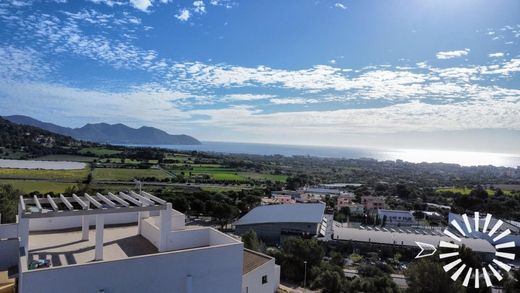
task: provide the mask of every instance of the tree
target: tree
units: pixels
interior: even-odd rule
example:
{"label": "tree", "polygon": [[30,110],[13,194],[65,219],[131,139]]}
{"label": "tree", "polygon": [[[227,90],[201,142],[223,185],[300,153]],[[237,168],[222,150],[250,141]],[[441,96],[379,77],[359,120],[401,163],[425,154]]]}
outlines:
{"label": "tree", "polygon": [[400,291],[397,286],[390,276],[374,266],[364,265],[366,266],[361,266],[358,270],[358,277],[353,280],[350,285],[350,292],[364,292],[368,293],[371,292],[378,293],[376,292],[396,293]]}
{"label": "tree", "polygon": [[258,239],[257,235],[254,230],[249,230],[248,232],[244,234],[241,238],[245,248],[250,249],[255,251],[264,252],[265,250],[265,245],[262,241]]}
{"label": "tree", "polygon": [[[299,282],[303,281],[305,270],[304,260],[307,262],[307,273],[311,272],[314,267],[319,265],[324,255],[324,251],[323,249],[316,239],[304,239],[297,237],[289,237],[282,243],[282,247],[279,256],[276,256],[282,269],[281,273],[283,278]],[[307,274],[310,281],[312,278],[311,274]]]}
{"label": "tree", "polygon": [[238,216],[238,208],[232,205],[226,203],[220,202],[216,202],[213,206],[213,208],[211,212],[211,216],[216,219],[219,224],[220,224],[222,229],[233,219],[237,216]]}
{"label": "tree", "polygon": [[18,212],[18,204],[17,206],[18,201],[17,200],[22,193],[21,191],[14,189],[12,185],[0,185],[0,203],[1,223],[12,223],[16,222],[16,216]]}
{"label": "tree", "polygon": [[448,274],[446,274],[441,263],[433,261],[429,259],[422,259],[411,263],[405,273],[405,274],[408,285],[407,293],[428,293],[465,292],[459,282],[453,282]]}
{"label": "tree", "polygon": [[322,262],[320,266],[316,266],[313,271],[312,275],[316,276],[314,280],[311,284],[311,288],[316,289],[322,289],[322,293],[333,293],[348,292],[348,282],[345,277],[341,267],[326,262]]}

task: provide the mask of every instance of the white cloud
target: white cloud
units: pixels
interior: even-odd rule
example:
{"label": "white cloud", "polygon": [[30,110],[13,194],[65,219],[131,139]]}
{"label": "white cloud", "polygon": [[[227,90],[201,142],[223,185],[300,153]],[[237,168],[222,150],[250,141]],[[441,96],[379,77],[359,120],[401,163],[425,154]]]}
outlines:
{"label": "white cloud", "polygon": [[198,0],[193,2],[194,10],[195,13],[204,14],[206,12],[205,7],[205,5],[203,1],[202,0]]}
{"label": "white cloud", "polygon": [[334,7],[345,10],[347,8],[344,4],[340,3],[336,3],[335,2]]}
{"label": "white cloud", "polygon": [[469,54],[470,50],[471,49],[465,48],[464,50],[446,51],[442,51],[437,53],[436,55],[437,59],[450,59],[465,56]]}
{"label": "white cloud", "polygon": [[319,103],[319,101],[315,99],[295,98],[276,98],[274,99],[270,99],[269,101],[274,104],[281,105],[287,105],[308,104]]}
{"label": "white cloud", "polygon": [[149,11],[148,10],[148,8],[152,6],[151,0],[130,0],[130,2],[135,8],[145,12]]}
{"label": "white cloud", "polygon": [[179,110],[174,106],[174,102],[192,97],[190,94],[176,91],[171,91],[152,85],[142,85],[118,92],[110,92],[77,88],[58,84],[39,82],[10,82],[0,81],[0,95],[5,98],[0,99],[0,108],[4,109],[2,114],[13,113],[41,113],[41,109],[47,109],[50,116],[57,115],[64,117],[83,117],[87,114],[91,121],[102,121],[110,123],[129,121],[135,120],[132,123],[139,123],[140,121],[163,122],[175,120],[188,119],[190,115]]}
{"label": "white cloud", "polygon": [[5,47],[0,47],[0,79],[3,80],[28,80],[41,79],[51,72],[52,68],[47,63],[42,60],[42,55],[35,50],[29,48],[21,49],[10,46]]}
{"label": "white cloud", "polygon": [[262,100],[269,99],[275,97],[274,95],[260,94],[232,94],[230,95],[226,95],[224,99],[224,100],[229,101],[247,101]]}
{"label": "white cloud", "polygon": [[336,64],[336,60],[335,59],[331,59],[330,61],[329,59],[329,63],[334,64]]}
{"label": "white cloud", "polygon": [[504,55],[504,53],[500,52],[496,52],[498,53],[492,53],[488,55],[490,58],[496,58],[503,57]]}
{"label": "white cloud", "polygon": [[191,15],[189,10],[187,9],[181,9],[178,14],[175,15],[175,17],[179,20],[184,22],[188,20],[189,19]]}

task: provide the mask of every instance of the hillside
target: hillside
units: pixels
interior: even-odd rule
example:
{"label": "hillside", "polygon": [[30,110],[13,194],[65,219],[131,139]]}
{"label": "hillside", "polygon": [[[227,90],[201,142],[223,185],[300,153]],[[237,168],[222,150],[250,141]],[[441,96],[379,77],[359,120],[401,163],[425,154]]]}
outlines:
{"label": "hillside", "polygon": [[40,156],[59,153],[70,153],[74,149],[89,145],[78,141],[71,137],[54,133],[46,130],[31,126],[25,125],[21,125],[13,123],[0,117],[0,158],[23,158]]}
{"label": "hillside", "polygon": [[14,123],[37,127],[60,134],[70,136],[76,139],[93,142],[113,144],[131,144],[154,145],[195,145],[200,144],[200,141],[188,135],[171,135],[166,132],[156,128],[144,126],[136,129],[123,124],[109,124],[105,123],[87,124],[80,128],[72,128],[64,127],[50,123],[44,122],[22,115],[14,115],[12,116],[5,116],[4,118]]}

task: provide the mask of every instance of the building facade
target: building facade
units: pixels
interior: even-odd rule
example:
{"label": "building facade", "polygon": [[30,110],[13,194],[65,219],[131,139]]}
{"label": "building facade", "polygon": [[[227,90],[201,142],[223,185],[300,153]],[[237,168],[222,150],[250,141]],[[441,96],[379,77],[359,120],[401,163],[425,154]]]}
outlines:
{"label": "building facade", "polygon": [[364,207],[367,210],[371,210],[384,209],[385,207],[385,201],[384,197],[368,196],[362,196],[361,199],[361,203]]}
{"label": "building facade", "polygon": [[410,226],[416,224],[415,218],[411,211],[393,210],[379,209],[377,214],[381,222],[385,224],[385,226]]}

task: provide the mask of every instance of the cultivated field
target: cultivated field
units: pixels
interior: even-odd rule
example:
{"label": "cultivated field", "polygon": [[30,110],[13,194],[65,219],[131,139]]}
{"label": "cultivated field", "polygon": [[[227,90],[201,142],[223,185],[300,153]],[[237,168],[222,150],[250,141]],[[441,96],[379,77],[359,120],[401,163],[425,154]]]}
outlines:
{"label": "cultivated field", "polygon": [[87,178],[88,172],[87,168],[76,170],[50,170],[28,169],[0,168],[0,178],[15,178],[38,179],[55,179],[75,181],[81,181]]}
{"label": "cultivated field", "polygon": [[134,169],[112,168],[96,168],[93,172],[93,178],[96,180],[103,181],[101,180],[127,181],[137,178],[154,177],[159,180],[172,177],[165,172],[161,170],[155,169]]}
{"label": "cultivated field", "polygon": [[43,194],[52,192],[57,193],[63,193],[68,188],[76,185],[73,183],[66,183],[46,181],[26,180],[0,180],[0,185],[7,184],[11,185],[16,189],[20,190],[25,193],[35,192],[36,191]]}

